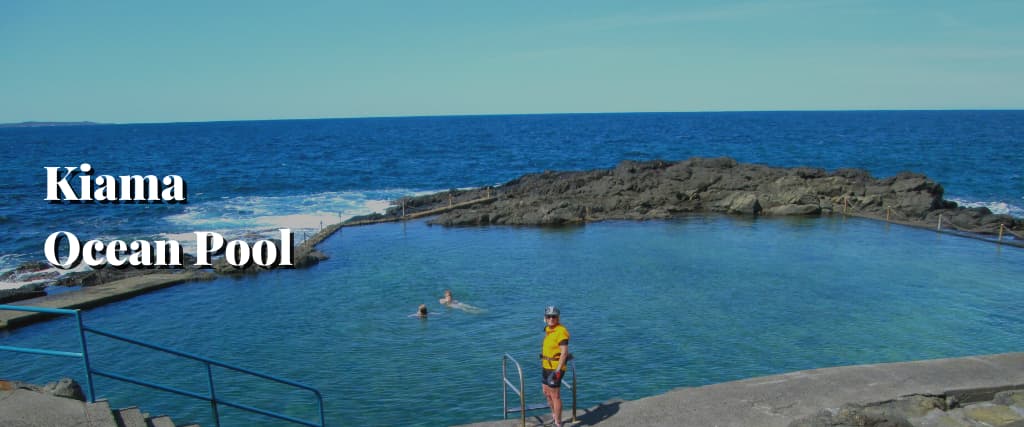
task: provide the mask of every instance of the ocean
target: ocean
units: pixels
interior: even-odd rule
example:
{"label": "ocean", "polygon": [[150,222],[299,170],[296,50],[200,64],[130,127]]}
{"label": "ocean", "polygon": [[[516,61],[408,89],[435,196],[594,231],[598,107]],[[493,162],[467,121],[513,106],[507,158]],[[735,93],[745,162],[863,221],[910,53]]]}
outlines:
{"label": "ocean", "polygon": [[[185,284],[85,312],[86,323],[305,382],[324,390],[329,425],[440,425],[501,418],[500,359],[506,351],[525,364],[528,400],[539,401],[535,362],[544,305],[561,305],[578,359],[581,407],[616,398],[635,399],[676,388],[817,367],[1019,351],[1024,341],[1024,316],[1013,302],[1023,298],[1024,250],[852,218],[782,219],[697,216],[668,221],[599,223],[567,228],[442,228],[419,221],[346,229],[320,245],[331,258],[312,268]],[[457,188],[498,185],[527,173],[614,167],[620,161],[724,156],[766,165],[866,169],[878,178],[914,170],[944,185],[947,199],[1024,218],[1024,111],[859,111],[835,112],[636,113],[380,118],[115,125],[0,129],[0,148],[10,156],[3,164],[0,269],[42,259],[43,241],[56,230],[71,231],[83,239],[189,239],[193,231],[216,231],[230,237],[269,235],[282,227],[292,228],[298,237],[352,216],[381,211],[399,197]],[[54,204],[46,201],[46,167],[78,166],[88,162],[98,175],[180,175],[187,183],[187,204]],[[160,379],[202,386],[191,368],[97,338],[98,364]],[[101,380],[97,392],[120,404],[211,425],[206,405]],[[4,356],[0,377],[39,382],[55,381],[59,375],[82,376],[77,364],[31,355]],[[70,324],[56,321],[0,333],[3,344],[51,347],[65,338]],[[304,401],[272,387],[242,383],[225,392],[252,395],[253,401],[309,415]],[[444,309],[435,302],[446,288],[482,312]],[[437,315],[423,321],[406,317],[423,302]],[[227,425],[248,425],[259,421],[227,410]],[[0,288],[26,284],[14,277]]]}

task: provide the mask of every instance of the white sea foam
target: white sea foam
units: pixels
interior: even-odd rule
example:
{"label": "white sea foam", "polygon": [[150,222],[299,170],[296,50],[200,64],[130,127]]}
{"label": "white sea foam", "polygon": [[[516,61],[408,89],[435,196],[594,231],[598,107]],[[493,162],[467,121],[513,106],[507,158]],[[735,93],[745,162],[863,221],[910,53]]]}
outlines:
{"label": "white sea foam", "polygon": [[988,208],[993,214],[1007,214],[1019,218],[1024,218],[1024,208],[1006,202],[998,201],[975,201],[958,198],[950,198],[949,200],[957,203],[959,206],[969,208],[983,207]]}
{"label": "white sea foam", "polygon": [[[399,198],[431,194],[442,190],[414,191],[406,189],[386,189],[373,191],[324,192],[301,195],[273,196],[239,196],[189,203],[182,212],[158,220],[153,225],[168,230],[151,237],[93,236],[88,238],[109,241],[115,239],[130,240],[136,238],[179,241],[186,253],[195,254],[195,232],[200,231],[218,232],[227,239],[253,240],[279,237],[278,228],[290,228],[294,233],[296,244],[324,227],[341,222],[356,216],[384,212]],[[49,282],[61,275],[91,269],[83,263],[73,270],[51,268],[38,272],[19,274],[0,282],[0,289],[11,289],[31,284]],[[8,272],[33,257],[25,255],[7,254],[0,256],[0,274]]]}
{"label": "white sea foam", "polygon": [[[88,271],[92,268],[82,262],[79,265],[72,269],[65,270],[50,266],[50,267],[36,271],[15,274],[0,281],[0,290],[9,289],[14,289],[29,285],[43,283],[49,283],[61,276],[67,274],[74,272]],[[0,275],[6,275],[15,269],[10,268],[0,272]]]}
{"label": "white sea foam", "polygon": [[195,253],[195,231],[211,231],[220,233],[229,239],[242,239],[251,240],[261,238],[276,237],[278,228],[289,228],[295,233],[296,243],[324,227],[347,220],[355,216],[384,212],[392,205],[392,201],[402,197],[430,194],[437,191],[412,191],[404,189],[386,189],[388,190],[325,192],[300,195],[276,196],[241,196],[190,204],[184,212],[165,218],[174,230],[189,230],[164,233],[159,238],[179,240],[186,252]]}

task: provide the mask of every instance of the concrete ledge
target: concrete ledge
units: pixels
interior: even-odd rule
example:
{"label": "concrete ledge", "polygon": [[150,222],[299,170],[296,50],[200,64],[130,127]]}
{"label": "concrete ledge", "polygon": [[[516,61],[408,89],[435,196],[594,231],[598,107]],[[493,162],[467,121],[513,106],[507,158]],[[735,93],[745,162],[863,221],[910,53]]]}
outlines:
{"label": "concrete ledge", "polygon": [[[864,404],[887,401],[914,394],[962,396],[969,399],[989,399],[995,391],[1024,387],[1024,352],[992,355],[895,363],[850,366],[809,370],[690,388],[676,389],[661,395],[631,401],[606,403],[578,414],[580,425],[625,426],[679,426],[710,427],[788,426],[792,421],[819,413],[822,409],[837,408],[847,403]],[[473,424],[478,427],[517,426],[519,419]],[[528,417],[527,425],[538,425],[538,416]],[[550,420],[550,414],[538,411],[544,420]],[[580,387],[581,391],[587,387],[584,382]]]}
{"label": "concrete ledge", "polygon": [[[85,287],[77,291],[45,296],[15,302],[14,305],[51,308],[72,309],[80,309],[89,308],[124,299],[140,294],[186,282],[198,280],[208,280],[218,277],[211,272],[194,271],[182,273],[160,273],[137,276],[89,287]],[[0,310],[0,329],[12,328],[52,318],[52,314]]]}

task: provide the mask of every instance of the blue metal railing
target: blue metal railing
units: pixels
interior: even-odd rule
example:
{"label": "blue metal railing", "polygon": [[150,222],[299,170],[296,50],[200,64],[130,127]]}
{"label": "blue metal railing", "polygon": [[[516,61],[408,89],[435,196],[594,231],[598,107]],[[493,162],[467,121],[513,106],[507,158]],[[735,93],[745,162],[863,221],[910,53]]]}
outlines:
{"label": "blue metal railing", "polygon": [[[324,427],[325,423],[322,394],[316,389],[299,383],[185,352],[175,350],[83,325],[80,310],[57,309],[7,305],[0,305],[0,310],[6,310],[43,313],[59,315],[71,315],[75,317],[78,328],[81,352],[72,352],[8,346],[0,346],[0,351],[7,351],[54,356],[82,358],[86,374],[89,402],[95,402],[93,375],[95,375],[209,402],[217,427],[220,423],[218,406],[222,405],[281,420],[312,427]],[[95,334],[116,340],[204,363],[207,371],[208,395],[201,394],[92,368],[90,362],[85,332]],[[319,416],[319,424],[278,413],[234,402],[217,397],[213,371],[213,366],[227,369],[259,378],[272,381],[312,392],[316,398]]]}

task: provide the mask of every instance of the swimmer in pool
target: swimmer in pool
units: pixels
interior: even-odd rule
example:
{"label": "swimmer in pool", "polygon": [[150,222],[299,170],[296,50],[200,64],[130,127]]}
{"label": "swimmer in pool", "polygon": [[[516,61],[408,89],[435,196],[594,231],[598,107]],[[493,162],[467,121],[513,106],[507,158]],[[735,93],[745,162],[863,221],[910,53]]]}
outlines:
{"label": "swimmer in pool", "polygon": [[439,303],[443,305],[451,305],[457,303],[452,297],[452,293],[450,289],[446,289],[444,293],[444,297],[440,299],[439,298]]}
{"label": "swimmer in pool", "polygon": [[458,309],[466,312],[475,314],[482,313],[484,310],[474,306],[453,299],[451,289],[445,291],[444,298],[439,299],[439,303],[448,307]]}

